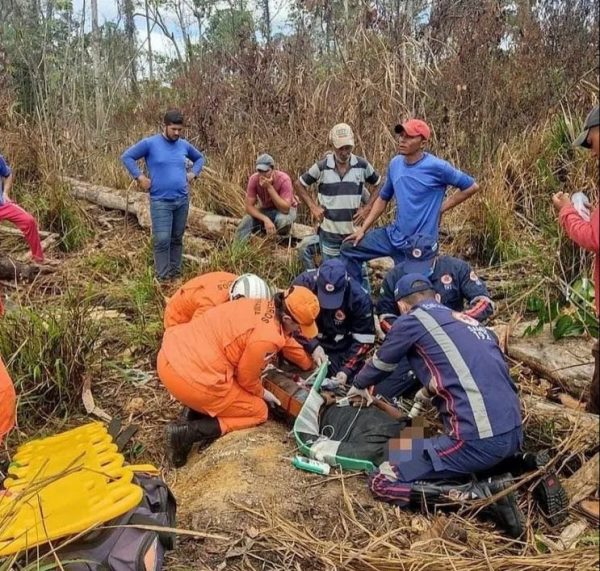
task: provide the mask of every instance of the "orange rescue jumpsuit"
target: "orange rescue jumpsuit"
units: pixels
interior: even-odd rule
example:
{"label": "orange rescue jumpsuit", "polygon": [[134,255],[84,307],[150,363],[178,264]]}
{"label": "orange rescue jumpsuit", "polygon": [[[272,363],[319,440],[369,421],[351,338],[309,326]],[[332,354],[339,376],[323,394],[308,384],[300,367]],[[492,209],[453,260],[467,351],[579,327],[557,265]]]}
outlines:
{"label": "orange rescue jumpsuit", "polygon": [[192,409],[209,415],[218,419],[222,433],[252,427],[265,422],[268,415],[268,409],[263,397],[263,388],[260,377],[263,370],[272,358],[280,351],[302,369],[307,370],[313,366],[312,360],[298,344],[288,347],[290,338],[285,334],[276,316],[273,300],[239,299],[210,309],[200,316],[196,316],[188,323],[169,328],[165,331],[157,365],[159,377],[169,392],[180,402]]}
{"label": "orange rescue jumpsuit", "polygon": [[15,421],[16,395],[13,383],[0,356],[0,444],[5,435],[13,428]]}
{"label": "orange rescue jumpsuit", "polygon": [[232,283],[239,277],[235,274],[227,272],[211,272],[197,277],[187,282],[177,290],[167,303],[164,314],[164,329],[180,324],[189,322],[197,311],[200,315],[208,309],[229,301],[229,290]]}

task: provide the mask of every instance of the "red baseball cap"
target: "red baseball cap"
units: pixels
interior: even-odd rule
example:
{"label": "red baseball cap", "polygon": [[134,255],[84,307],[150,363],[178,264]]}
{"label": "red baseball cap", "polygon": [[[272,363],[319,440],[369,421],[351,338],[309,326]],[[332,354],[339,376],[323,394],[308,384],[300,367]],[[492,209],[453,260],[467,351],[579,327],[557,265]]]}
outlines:
{"label": "red baseball cap", "polygon": [[410,119],[402,123],[395,125],[394,132],[397,134],[404,132],[411,137],[422,136],[424,140],[429,140],[431,133],[430,127],[424,121],[417,119]]}

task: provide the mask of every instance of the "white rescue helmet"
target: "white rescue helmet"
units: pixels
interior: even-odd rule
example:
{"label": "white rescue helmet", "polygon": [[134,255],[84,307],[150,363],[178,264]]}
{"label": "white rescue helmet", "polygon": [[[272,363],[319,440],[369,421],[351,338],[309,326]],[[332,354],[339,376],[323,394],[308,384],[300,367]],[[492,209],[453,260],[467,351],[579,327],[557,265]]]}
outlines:
{"label": "white rescue helmet", "polygon": [[260,299],[270,299],[272,295],[271,289],[267,283],[261,278],[254,274],[247,273],[240,276],[230,285],[229,296],[230,300],[233,300],[241,298]]}

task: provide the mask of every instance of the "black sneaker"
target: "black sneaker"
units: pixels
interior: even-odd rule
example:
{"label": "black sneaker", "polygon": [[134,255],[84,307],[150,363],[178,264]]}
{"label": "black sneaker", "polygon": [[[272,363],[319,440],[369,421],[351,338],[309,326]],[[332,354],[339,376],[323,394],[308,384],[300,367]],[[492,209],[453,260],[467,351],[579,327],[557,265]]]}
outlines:
{"label": "black sneaker", "polygon": [[[493,502],[486,511],[507,534],[513,538],[520,538],[525,531],[524,526],[525,517],[518,505],[514,491]],[[487,482],[480,482],[488,487],[492,496],[507,489],[510,484],[511,474],[506,474],[502,476],[488,478]]]}

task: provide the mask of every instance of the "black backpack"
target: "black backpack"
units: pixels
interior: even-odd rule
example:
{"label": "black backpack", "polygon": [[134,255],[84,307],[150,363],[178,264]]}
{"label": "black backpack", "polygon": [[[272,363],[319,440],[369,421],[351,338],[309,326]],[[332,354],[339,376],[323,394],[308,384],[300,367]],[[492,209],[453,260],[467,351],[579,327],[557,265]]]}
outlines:
{"label": "black backpack", "polygon": [[56,551],[66,571],[159,571],[163,568],[165,551],[173,549],[175,541],[175,534],[168,531],[163,532],[131,527],[120,527],[136,525],[171,528],[175,527],[176,513],[176,502],[174,496],[162,479],[144,473],[136,473],[133,481],[142,487],[144,491],[143,499],[138,506],[121,516],[103,524],[100,528]]}

